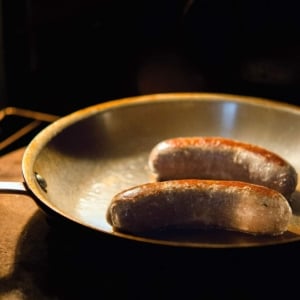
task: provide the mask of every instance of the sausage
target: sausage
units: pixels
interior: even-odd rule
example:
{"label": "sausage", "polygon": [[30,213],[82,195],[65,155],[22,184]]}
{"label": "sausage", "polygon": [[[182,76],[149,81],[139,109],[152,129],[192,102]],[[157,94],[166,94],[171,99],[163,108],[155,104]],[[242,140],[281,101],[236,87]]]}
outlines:
{"label": "sausage", "polygon": [[283,194],[289,200],[291,195],[295,191],[297,183],[297,175],[296,171],[292,165],[278,155],[261,147],[235,140],[218,137],[180,137],[162,141],[155,146],[150,153],[149,158],[149,168],[155,175],[158,181],[177,179],[186,179],[190,178],[201,179],[230,180],[237,180],[266,186],[276,190]]}
{"label": "sausage", "polygon": [[244,182],[216,180],[183,179],[158,182],[151,182],[130,188],[119,193],[114,196],[107,211],[107,221],[116,230],[131,233],[139,233],[162,229],[175,228],[180,229],[202,229],[217,228],[259,235],[279,235],[286,231],[292,214],[290,206],[287,200],[281,193],[269,188]]}

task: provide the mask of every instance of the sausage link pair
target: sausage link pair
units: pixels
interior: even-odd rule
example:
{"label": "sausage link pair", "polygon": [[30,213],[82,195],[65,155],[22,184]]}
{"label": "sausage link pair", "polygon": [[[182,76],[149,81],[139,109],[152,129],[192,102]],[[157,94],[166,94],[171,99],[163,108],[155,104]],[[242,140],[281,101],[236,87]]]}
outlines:
{"label": "sausage link pair", "polygon": [[138,233],[165,228],[218,228],[248,233],[256,235],[279,235],[286,231],[292,214],[290,206],[287,200],[281,193],[269,188],[238,181],[206,180],[188,179],[190,180],[174,180],[148,183],[134,187],[121,192],[114,197],[107,212],[107,221],[117,230],[132,233]]}
{"label": "sausage link pair", "polygon": [[297,183],[297,174],[295,169],[285,160],[276,154],[258,146],[230,139],[219,137],[180,137],[162,141],[155,146],[152,150],[149,157],[149,165],[150,169],[156,176],[158,181],[177,179],[186,179],[190,178],[203,179],[226,180],[237,180],[266,186],[280,192],[288,199],[295,190]]}

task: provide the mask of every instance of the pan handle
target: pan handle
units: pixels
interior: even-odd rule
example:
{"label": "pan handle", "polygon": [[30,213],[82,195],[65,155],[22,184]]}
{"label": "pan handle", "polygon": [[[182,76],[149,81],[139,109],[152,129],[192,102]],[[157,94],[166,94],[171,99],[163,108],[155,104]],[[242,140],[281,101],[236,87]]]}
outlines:
{"label": "pan handle", "polygon": [[28,191],[24,182],[19,182],[5,181],[1,181],[0,184],[0,194],[27,194],[28,196]]}

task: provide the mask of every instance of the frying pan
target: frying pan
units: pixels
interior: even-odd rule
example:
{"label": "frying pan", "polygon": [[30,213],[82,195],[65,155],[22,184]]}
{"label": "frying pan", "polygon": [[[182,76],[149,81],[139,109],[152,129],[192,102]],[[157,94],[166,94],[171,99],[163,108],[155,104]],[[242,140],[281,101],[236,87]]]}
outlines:
{"label": "frying pan", "polygon": [[297,188],[292,200],[293,217],[288,231],[279,237],[255,236],[247,234],[218,230],[188,231],[163,231],[139,236],[115,232],[106,221],[106,211],[111,198],[117,193],[127,188],[153,180],[147,165],[148,155],[153,146],[163,139],[180,136],[223,136],[259,145],[277,153],[291,163],[299,173],[300,169],[300,108],[271,100],[238,95],[207,93],[167,93],[139,96],[114,100],[81,109],[57,120],[38,133],[25,149],[22,161],[22,171],[24,182],[1,182],[2,193],[25,193],[31,196],[41,209],[62,219],[90,229],[97,233],[119,239],[133,240],[137,242],[178,247],[220,248],[241,247],[253,247],[295,242],[300,240],[300,196]]}

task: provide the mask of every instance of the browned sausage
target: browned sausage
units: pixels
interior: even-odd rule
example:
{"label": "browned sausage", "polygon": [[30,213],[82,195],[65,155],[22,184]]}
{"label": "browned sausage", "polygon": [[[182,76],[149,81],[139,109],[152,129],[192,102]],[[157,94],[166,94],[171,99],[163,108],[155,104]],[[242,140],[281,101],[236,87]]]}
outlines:
{"label": "browned sausage", "polygon": [[297,174],[295,169],[285,160],[278,155],[261,147],[247,143],[219,137],[182,137],[165,140],[157,144],[152,150],[149,157],[149,167],[156,176],[159,181],[165,180],[195,178],[200,179],[237,180],[266,186],[273,189],[277,190],[289,199],[292,193],[295,191],[297,183]]}
{"label": "browned sausage", "polygon": [[122,191],[113,198],[107,212],[107,221],[117,230],[132,233],[136,233],[172,227],[181,228],[218,228],[254,234],[279,235],[286,231],[292,214],[290,206],[287,200],[281,193],[269,188],[238,181],[204,180],[191,179],[189,180],[176,180],[148,183]]}

